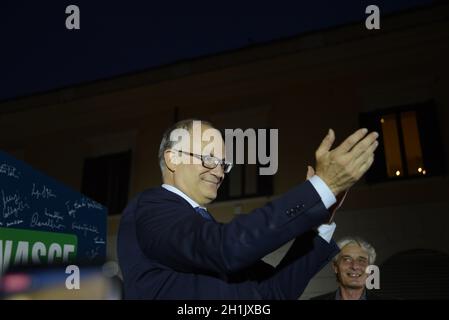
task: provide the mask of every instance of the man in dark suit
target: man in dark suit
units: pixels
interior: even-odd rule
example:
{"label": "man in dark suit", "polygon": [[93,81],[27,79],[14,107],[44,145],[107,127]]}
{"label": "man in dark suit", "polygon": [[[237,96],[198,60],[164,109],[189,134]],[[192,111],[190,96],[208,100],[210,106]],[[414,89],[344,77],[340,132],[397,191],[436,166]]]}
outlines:
{"label": "man in dark suit", "polygon": [[[159,160],[164,182],[162,186],[144,191],[129,203],[122,216],[118,237],[118,256],[124,280],[124,296],[129,299],[297,299],[315,274],[338,252],[338,248],[331,238],[336,224],[329,224],[331,208],[337,204],[337,196],[341,195],[361,177],[372,164],[374,151],[377,146],[377,133],[368,134],[366,129],[359,129],[334,150],[330,150],[335,138],[331,129],[316,152],[316,174],[274,201],[245,215],[241,215],[226,224],[217,223],[204,207],[216,198],[219,186],[232,165],[224,160],[224,144],[219,132],[208,123],[200,122],[201,138],[205,135],[214,136],[212,146],[195,137],[198,121],[186,120],[177,123],[164,133],[159,152]],[[292,239],[296,239],[281,263],[275,269],[259,259],[277,249]],[[188,140],[178,139],[187,133]]]}
{"label": "man in dark suit", "polygon": [[366,286],[366,282],[368,275],[365,271],[368,266],[374,264],[376,257],[376,252],[373,246],[366,241],[358,237],[347,237],[338,241],[337,244],[341,251],[334,257],[332,264],[333,270],[336,276],[338,284],[338,289],[334,291],[313,298],[310,300],[379,300],[384,299],[379,295],[375,289],[367,290]]}

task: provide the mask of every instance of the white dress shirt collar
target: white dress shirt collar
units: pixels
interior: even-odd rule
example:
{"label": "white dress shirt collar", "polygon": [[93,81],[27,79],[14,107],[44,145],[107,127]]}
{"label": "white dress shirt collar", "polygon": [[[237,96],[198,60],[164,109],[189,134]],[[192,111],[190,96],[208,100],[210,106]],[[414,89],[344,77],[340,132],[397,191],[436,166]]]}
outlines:
{"label": "white dress shirt collar", "polygon": [[162,184],[162,187],[167,190],[172,192],[180,196],[188,202],[193,208],[200,207],[207,210],[206,208],[201,206],[196,202],[180,190],[177,188],[171,185],[166,184]]}

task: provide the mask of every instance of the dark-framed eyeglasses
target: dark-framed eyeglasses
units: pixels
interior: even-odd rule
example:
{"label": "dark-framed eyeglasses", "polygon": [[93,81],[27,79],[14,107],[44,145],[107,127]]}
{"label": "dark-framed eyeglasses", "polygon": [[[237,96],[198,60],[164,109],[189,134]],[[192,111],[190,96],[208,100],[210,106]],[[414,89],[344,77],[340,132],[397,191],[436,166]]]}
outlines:
{"label": "dark-framed eyeglasses", "polygon": [[202,161],[202,164],[205,168],[212,169],[216,168],[219,165],[221,165],[224,173],[229,173],[233,167],[233,163],[231,162],[226,161],[210,155],[203,155],[195,154],[193,153],[180,150],[173,149],[173,151],[175,151],[198,158]]}

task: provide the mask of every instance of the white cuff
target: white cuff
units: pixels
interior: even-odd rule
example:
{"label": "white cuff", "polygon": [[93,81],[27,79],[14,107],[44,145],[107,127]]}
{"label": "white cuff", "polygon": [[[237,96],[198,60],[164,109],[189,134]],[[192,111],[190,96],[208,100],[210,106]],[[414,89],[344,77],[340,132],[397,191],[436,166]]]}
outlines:
{"label": "white cuff", "polygon": [[322,201],[326,208],[327,209],[329,209],[332,205],[336,203],[336,198],[333,193],[330,189],[322,179],[316,175],[315,175],[307,180],[311,182],[311,183],[320,196]]}
{"label": "white cuff", "polygon": [[331,240],[334,232],[336,228],[336,226],[335,222],[330,223],[332,224],[323,224],[318,227],[318,232],[320,237],[321,237],[329,243],[330,243]]}

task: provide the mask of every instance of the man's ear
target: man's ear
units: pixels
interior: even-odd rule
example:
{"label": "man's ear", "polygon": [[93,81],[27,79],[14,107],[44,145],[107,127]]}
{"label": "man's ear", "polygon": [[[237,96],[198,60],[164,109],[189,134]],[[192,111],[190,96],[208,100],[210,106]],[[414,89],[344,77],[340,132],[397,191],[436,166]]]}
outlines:
{"label": "man's ear", "polygon": [[338,274],[338,271],[337,262],[335,261],[332,262],[332,267],[335,274]]}
{"label": "man's ear", "polygon": [[164,158],[166,166],[169,171],[174,172],[179,162],[178,156],[176,152],[174,152],[171,150],[167,150],[165,151],[164,152]]}

